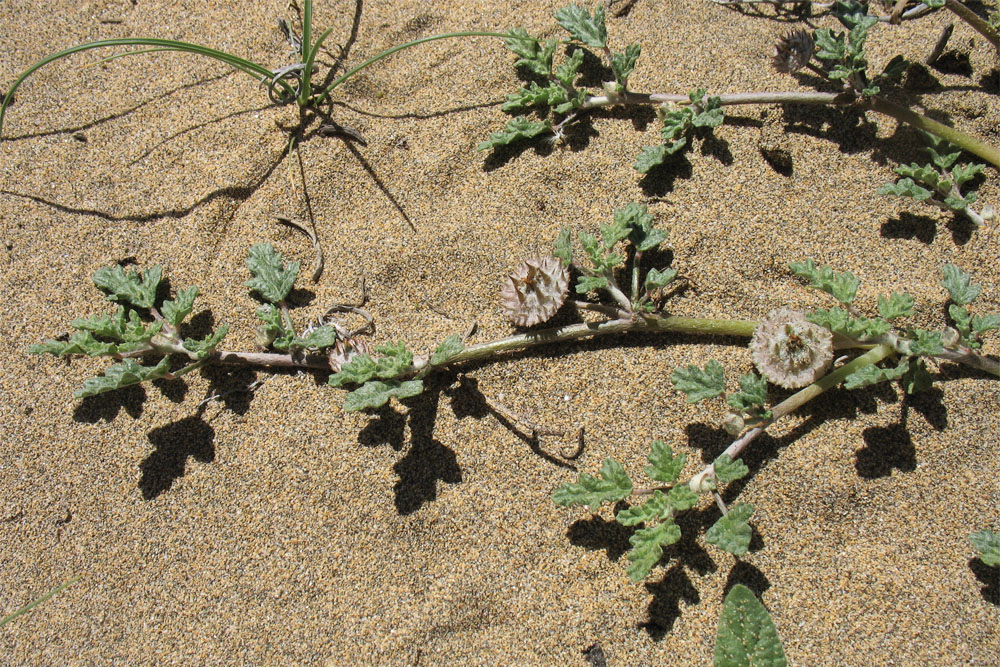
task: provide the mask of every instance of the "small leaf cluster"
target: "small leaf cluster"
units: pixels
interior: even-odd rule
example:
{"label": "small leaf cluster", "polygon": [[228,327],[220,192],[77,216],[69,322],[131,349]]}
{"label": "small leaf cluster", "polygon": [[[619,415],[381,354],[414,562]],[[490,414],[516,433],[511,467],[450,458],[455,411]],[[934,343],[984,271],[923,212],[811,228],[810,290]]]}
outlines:
{"label": "small leaf cluster", "polygon": [[[384,405],[393,397],[401,399],[417,396],[423,392],[424,387],[421,379],[399,379],[411,372],[413,364],[413,355],[401,341],[394,344],[388,344],[376,348],[377,359],[365,354],[355,355],[351,360],[341,366],[340,371],[329,377],[328,384],[337,387],[348,385],[361,385],[346,395],[343,409],[347,412],[378,408]],[[439,346],[437,354],[450,354]]]}
{"label": "small leaf cluster", "polygon": [[946,263],[941,270],[941,285],[948,291],[951,303],[948,307],[948,312],[959,334],[959,344],[972,349],[979,349],[981,345],[981,335],[988,331],[1000,329],[1000,314],[973,315],[967,307],[977,299],[981,291],[981,286],[972,283],[970,275],[951,263]]}
{"label": "small leaf cluster", "polygon": [[[735,435],[742,431],[748,423],[754,425],[771,418],[771,412],[764,407],[767,399],[767,380],[753,372],[739,377],[740,391],[725,395],[725,401],[730,410],[724,424],[726,429],[730,434]],[[708,362],[703,369],[694,364],[675,369],[670,378],[675,389],[686,395],[686,402],[692,404],[725,394],[725,378],[723,368],[719,362],[713,359]]]}
{"label": "small leaf cluster", "polygon": [[264,323],[257,328],[257,338],[262,347],[284,351],[307,350],[321,350],[334,346],[338,339],[338,332],[333,326],[325,325],[310,330],[303,336],[297,335],[288,313],[286,299],[293,287],[300,271],[300,261],[285,262],[283,257],[271,244],[261,243],[250,247],[246,264],[252,276],[245,284],[267,302],[256,309],[256,317]]}
{"label": "small leaf cluster", "polygon": [[887,64],[882,73],[870,81],[867,73],[868,63],[865,53],[865,44],[869,30],[879,22],[878,18],[867,14],[864,6],[853,0],[849,2],[837,2],[833,12],[843,26],[848,29],[848,33],[836,32],[829,28],[822,28],[815,31],[816,58],[826,63],[828,68],[827,75],[831,80],[841,80],[858,94],[865,97],[870,97],[880,92],[879,83],[887,82],[899,76],[906,69],[906,62],[902,56],[896,56]]}
{"label": "small leaf cluster", "polygon": [[[678,514],[696,506],[700,497],[689,485],[676,483],[687,461],[687,454],[675,454],[669,445],[659,440],[653,442],[645,471],[647,476],[659,483],[658,487],[642,492],[647,498],[644,502],[620,510],[614,515],[618,524],[636,529],[630,540],[628,575],[634,581],[643,580],[660,561],[665,548],[681,539],[681,530],[675,519]],[[576,482],[564,485],[554,492],[553,501],[560,506],[582,506],[595,513],[604,503],[613,504],[627,500],[634,492],[633,482],[621,464],[608,457],[596,477],[581,471]],[[752,531],[747,522],[753,511],[751,506],[742,503],[733,507],[710,528],[705,537],[710,542],[738,556],[746,553]],[[714,464],[714,479],[724,484],[748,473],[744,463],[731,461],[728,456],[722,456]],[[715,480],[698,490],[706,492],[715,489]]]}
{"label": "small leaf cluster", "polygon": [[[30,354],[48,354],[65,357],[78,355],[110,357],[120,361],[111,366],[100,376],[85,380],[82,387],[73,394],[77,398],[84,398],[150,380],[181,375],[211,356],[228,331],[228,325],[223,325],[203,339],[184,338],[178,333],[186,317],[192,312],[199,290],[196,286],[179,290],[174,298],[163,300],[157,309],[157,294],[163,278],[161,266],[154,266],[143,272],[123,269],[120,265],[98,269],[93,276],[93,283],[106,294],[107,300],[121,304],[113,313],[75,319],[70,324],[76,331],[65,340],[50,340],[29,347]],[[172,373],[170,357],[173,353],[185,356],[193,364]],[[135,357],[162,356],[156,364],[149,365],[140,364]]]}
{"label": "small leaf cluster", "polygon": [[[578,238],[590,266],[575,265],[571,233],[568,229],[562,229],[554,244],[553,255],[561,260],[564,265],[574,265],[580,273],[575,288],[577,293],[582,294],[616,286],[615,268],[626,265],[626,256],[619,251],[620,244],[624,243],[633,254],[633,264],[639,264],[642,254],[656,250],[667,240],[667,231],[654,227],[654,217],[649,213],[646,205],[631,203],[613,212],[613,223],[600,225],[600,236],[586,232],[580,232]],[[662,269],[650,268],[642,281],[643,292],[632,294],[632,308],[647,310],[654,291],[665,287],[677,277],[677,271],[666,267]]]}
{"label": "small leaf cluster", "polygon": [[517,116],[508,122],[503,131],[492,133],[488,139],[477,146],[477,150],[489,150],[518,141],[532,138],[554,129],[552,121],[546,117],[550,110],[558,116],[577,112],[590,96],[587,91],[577,87],[580,70],[589,49],[597,49],[606,60],[616,79],[605,86],[618,94],[626,90],[628,78],[634,69],[641,52],[640,44],[631,44],[622,53],[613,53],[609,50],[604,6],[600,5],[592,12],[573,3],[556,11],[554,16],[557,22],[570,36],[565,58],[557,64],[554,58],[559,42],[555,39],[543,41],[520,28],[510,30],[504,40],[506,47],[518,56],[515,65],[542,81],[531,81],[516,92],[507,95],[501,110],[511,113],[522,113],[533,110],[542,114],[543,120],[533,121],[522,115]]}
{"label": "small leaf cluster", "polygon": [[665,105],[659,108],[659,115],[662,123],[661,134],[663,143],[643,149],[633,166],[639,172],[645,174],[654,168],[664,163],[667,158],[688,146],[691,133],[696,128],[715,128],[723,122],[724,116],[720,98],[716,96],[705,98],[706,93],[705,89],[697,89],[688,93],[690,103],[680,108],[675,108],[671,105]]}
{"label": "small leaf cluster", "polygon": [[981,213],[970,208],[979,198],[975,192],[962,193],[962,186],[971,181],[986,167],[980,163],[956,164],[961,153],[961,149],[929,133],[924,133],[931,161],[922,165],[915,163],[897,166],[894,170],[900,177],[896,182],[883,185],[878,190],[878,194],[900,196],[931,204],[942,210],[955,212],[963,215],[977,226],[994,217],[992,207],[984,207]]}

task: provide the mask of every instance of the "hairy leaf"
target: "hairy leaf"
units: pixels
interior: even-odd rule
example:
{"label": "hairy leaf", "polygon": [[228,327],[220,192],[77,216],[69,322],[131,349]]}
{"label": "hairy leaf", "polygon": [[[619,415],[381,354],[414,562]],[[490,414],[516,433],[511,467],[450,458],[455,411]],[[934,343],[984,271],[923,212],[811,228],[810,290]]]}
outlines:
{"label": "hairy leaf", "polygon": [[995,532],[988,530],[982,530],[970,535],[970,539],[975,549],[979,552],[981,560],[987,565],[993,567],[1000,566],[1000,533]]}
{"label": "hairy leaf", "polygon": [[162,277],[162,268],[158,265],[150,268],[141,274],[133,270],[125,272],[121,266],[117,265],[110,267],[104,267],[96,271],[93,276],[93,281],[97,287],[108,293],[107,298],[112,301],[125,302],[141,308],[152,308],[155,302],[156,293]]}
{"label": "hairy leaf", "polygon": [[663,553],[663,548],[677,542],[681,536],[681,529],[672,521],[663,521],[652,526],[638,530],[631,536],[629,541],[633,548],[629,551],[628,556],[631,563],[627,571],[631,580],[637,582],[645,578],[662,557]]}
{"label": "hairy leaf", "polygon": [[507,122],[504,131],[491,133],[489,139],[477,145],[477,150],[487,150],[510,144],[516,141],[533,138],[551,129],[549,121],[539,122],[533,122],[521,115]]}
{"label": "hairy leaf", "polygon": [[900,317],[907,317],[912,315],[915,301],[913,297],[904,293],[893,292],[889,297],[878,296],[878,310],[880,317],[886,320],[890,320]]}
{"label": "hairy leaf", "polygon": [[126,359],[109,367],[102,376],[85,379],[82,388],[74,392],[74,397],[79,399],[91,396],[162,377],[168,373],[170,364],[169,357],[164,357],[156,366],[150,367],[144,366],[132,359]]}
{"label": "hairy leaf", "polygon": [[752,535],[752,530],[748,523],[750,517],[754,510],[751,504],[744,503],[738,503],[729,508],[728,514],[720,517],[706,533],[705,540],[736,556],[741,556],[747,553]]}
{"label": "hairy leaf", "polygon": [[789,267],[794,274],[810,281],[809,286],[819,289],[830,294],[840,302],[848,304],[854,300],[859,283],[857,278],[850,272],[835,273],[830,266],[817,267],[811,258],[801,262],[790,263]]}
{"label": "hairy leaf", "polygon": [[664,520],[672,517],[672,508],[665,493],[656,489],[645,503],[622,510],[616,514],[616,521],[623,526],[633,526],[642,523]]}
{"label": "hairy leaf", "polygon": [[683,453],[675,456],[670,446],[659,439],[652,442],[651,449],[648,459],[651,465],[645,467],[645,472],[652,479],[669,484],[674,482],[680,474],[687,460],[687,455]]}
{"label": "hairy leaf", "polygon": [[844,309],[837,307],[827,309],[818,309],[807,315],[807,320],[824,327],[833,332],[858,340],[872,339],[884,334],[891,329],[890,323],[882,319],[876,318],[856,318],[852,316]]}
{"label": "hairy leaf", "polygon": [[293,261],[285,264],[282,255],[276,251],[271,244],[260,243],[252,246],[249,251],[246,261],[246,265],[253,277],[244,284],[259,294],[262,298],[271,303],[277,304],[285,299],[292,288],[298,275],[301,262]]}
{"label": "hairy leaf", "polygon": [[584,50],[580,48],[575,48],[565,61],[555,68],[554,73],[556,78],[567,91],[572,89],[579,70],[583,63],[584,57]]}
{"label": "hairy leaf", "polygon": [[607,43],[607,34],[605,22],[605,10],[603,3],[597,7],[592,15],[585,9],[574,4],[561,8],[555,12],[555,18],[559,25],[569,32],[573,38],[593,48],[605,48]]}
{"label": "hairy leaf", "polygon": [[724,390],[724,370],[717,360],[710,360],[703,371],[695,365],[690,365],[685,368],[677,368],[671,375],[671,381],[676,390],[683,392],[687,395],[686,402],[693,403],[720,395]]}
{"label": "hairy leaf", "polygon": [[735,584],[725,597],[723,609],[720,618],[714,653],[714,667],[736,667],[740,666],[773,667],[785,667],[787,663],[781,642],[770,616],[765,608],[749,588],[741,584]]}
{"label": "hairy leaf", "polygon": [[739,381],[741,391],[727,396],[725,402],[736,411],[745,412],[754,408],[763,407],[767,398],[767,383],[766,379],[754,373],[742,375]]}
{"label": "hairy leaf", "polygon": [[581,294],[585,294],[591,291],[595,291],[607,287],[608,283],[607,278],[600,276],[588,276],[584,275],[579,277],[575,288],[577,293]]}
{"label": "hairy leaf", "polygon": [[342,387],[348,384],[363,384],[371,379],[375,376],[376,368],[376,362],[369,355],[363,354],[358,354],[345,364],[342,365],[339,372],[330,376],[328,380],[329,385],[337,387]]}
{"label": "hairy leaf", "polygon": [[873,365],[866,366],[852,373],[845,378],[844,383],[844,388],[851,390],[873,385],[878,383],[900,379],[910,368],[910,364],[909,360],[904,359],[894,368],[883,368]]}
{"label": "hairy leaf", "polygon": [[164,318],[172,327],[177,328],[193,309],[194,301],[199,292],[199,288],[195,286],[189,288],[179,290],[175,299],[165,301],[161,304],[160,311]]}
{"label": "hairy leaf", "polygon": [[934,197],[934,192],[917,184],[910,178],[903,178],[895,183],[884,184],[876,192],[881,195],[893,195],[912,198],[917,201],[924,201]]}
{"label": "hairy leaf", "polygon": [[571,236],[571,231],[567,228],[562,228],[554,244],[553,251],[553,255],[561,260],[563,266],[569,266],[573,260],[573,254]]}
{"label": "hairy leaf", "polygon": [[560,104],[568,100],[568,94],[566,88],[554,83],[544,87],[535,82],[531,82],[527,87],[522,87],[515,93],[508,94],[504,103],[500,109],[506,112],[515,112],[538,106],[552,106]]}
{"label": "hairy leaf", "polygon": [[933,384],[933,380],[926,368],[926,364],[923,359],[916,359],[911,362],[909,369],[900,380],[906,393],[912,395],[930,389]]}
{"label": "hairy leaf", "polygon": [[745,463],[740,459],[733,460],[726,454],[721,454],[713,463],[713,467],[715,474],[715,478],[718,482],[723,484],[731,482],[741,478],[748,474],[749,470]]}
{"label": "hairy leaf", "polygon": [[456,355],[463,351],[464,345],[460,336],[456,334],[449,336],[437,347],[432,356],[429,363],[433,366],[437,366],[443,364]]}
{"label": "hairy leaf", "polygon": [[407,349],[401,340],[394,345],[390,344],[375,348],[381,356],[377,359],[376,364],[375,375],[380,378],[387,379],[398,376],[410,368],[413,361],[413,354]]}
{"label": "hairy leaf", "polygon": [[651,291],[658,288],[663,288],[675,279],[678,273],[677,269],[667,269],[660,271],[654,268],[649,270],[646,276],[644,286],[647,291]]}
{"label": "hairy leaf", "polygon": [[616,53],[612,55],[611,64],[616,80],[622,87],[627,89],[627,82],[628,78],[634,69],[638,58],[641,52],[640,44],[636,43],[628,46],[623,53]]}
{"label": "hairy leaf", "polygon": [[977,334],[981,334],[991,330],[1000,329],[1000,314],[988,314],[983,316],[974,315],[971,320],[971,327]]}
{"label": "hairy leaf", "polygon": [[93,356],[112,355],[118,353],[118,345],[111,343],[97,341],[89,331],[79,331],[73,333],[67,341],[48,340],[40,344],[34,344],[29,347],[29,353],[34,355],[49,354],[56,356],[69,356],[75,354]]}
{"label": "hairy leaf", "polygon": [[563,506],[581,505],[596,511],[604,502],[616,502],[624,499],[631,494],[633,486],[631,481],[621,464],[609,457],[604,463],[597,477],[584,472],[579,473],[577,482],[564,485],[555,491],[553,495],[553,501],[557,504]]}
{"label": "hairy leaf", "polygon": [[265,323],[262,328],[263,340],[259,341],[264,348],[270,345],[279,350],[287,350],[295,337],[294,331],[288,328],[280,309],[267,302],[256,309],[256,316]]}
{"label": "hairy leaf", "polygon": [[929,331],[921,329],[914,329],[910,331],[912,338],[910,345],[911,354],[918,356],[933,356],[943,353],[942,333],[939,331]]}
{"label": "hairy leaf", "polygon": [[322,326],[314,329],[303,337],[295,337],[289,341],[289,348],[321,350],[335,345],[338,339],[337,331],[335,327],[331,326]]}
{"label": "hairy leaf", "polygon": [[[652,169],[662,164],[668,155],[672,153],[666,145],[660,144],[660,145],[644,147],[633,165],[636,171],[643,174],[647,173]],[[680,139],[681,144],[686,143],[686,139]]]}
{"label": "hairy leaf", "polygon": [[198,359],[203,359],[209,356],[226,335],[229,329],[228,325],[224,324],[213,333],[200,340],[188,338],[183,341],[183,347],[188,350],[194,353]]}
{"label": "hairy leaf", "polygon": [[401,399],[416,396],[423,392],[423,382],[419,380],[390,380],[386,381],[370,381],[345,395],[344,408],[345,412],[353,412],[381,407],[387,403],[392,396]]}
{"label": "hairy leaf", "polygon": [[956,165],[951,172],[952,177],[956,186],[960,186],[974,178],[978,174],[982,172],[985,167],[983,164],[969,164],[967,165]]}
{"label": "hairy leaf", "polygon": [[675,511],[683,511],[695,506],[699,501],[699,496],[691,490],[688,485],[683,484],[678,486],[673,487],[668,494],[668,501]]}

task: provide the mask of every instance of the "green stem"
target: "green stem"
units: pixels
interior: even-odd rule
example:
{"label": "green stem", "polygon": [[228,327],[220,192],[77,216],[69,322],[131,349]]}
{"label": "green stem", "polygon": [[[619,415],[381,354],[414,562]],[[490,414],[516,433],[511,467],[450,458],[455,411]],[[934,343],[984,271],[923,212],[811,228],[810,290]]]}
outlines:
{"label": "green stem", "polygon": [[[772,408],[772,416],[760,425],[748,431],[732,443],[721,455],[727,455],[734,461],[747,446],[777,420],[795,411],[814,398],[828,390],[840,385],[849,375],[867,366],[875,364],[896,352],[890,344],[881,344],[799,391]],[[703,485],[706,480],[714,477],[714,467],[711,463],[699,473],[691,478],[688,483],[691,489],[697,493],[709,490]]]}
{"label": "green stem", "polygon": [[1000,36],[994,28],[962,3],[958,0],[945,0],[945,7],[957,15],[988,40],[1000,54]]}
{"label": "green stem", "polygon": [[334,80],[328,87],[316,94],[313,103],[318,106],[325,100],[336,87],[357,73],[375,63],[399,51],[428,42],[442,39],[468,37],[491,37],[504,39],[510,36],[502,33],[471,31],[463,31],[430,36],[397,45],[372,57]]}
{"label": "green stem", "polygon": [[81,578],[81,575],[76,575],[57,587],[52,589],[41,597],[27,604],[21,608],[7,615],[0,619],[0,626],[3,626],[16,618],[30,611],[35,607],[61,592]]}

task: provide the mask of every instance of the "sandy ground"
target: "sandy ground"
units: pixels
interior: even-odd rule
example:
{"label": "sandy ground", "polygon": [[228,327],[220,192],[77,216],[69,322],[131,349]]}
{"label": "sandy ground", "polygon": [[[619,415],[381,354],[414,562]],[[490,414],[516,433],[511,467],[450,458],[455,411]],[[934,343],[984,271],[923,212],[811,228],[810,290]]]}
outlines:
{"label": "sandy ground", "polygon": [[[0,140],[0,339],[0,611],[11,611],[77,573],[78,584],[0,631],[0,662],[7,664],[589,664],[586,650],[597,644],[609,665],[709,664],[723,594],[734,581],[753,587],[771,611],[792,665],[999,664],[999,576],[974,560],[967,534],[1000,525],[1000,383],[944,364],[933,391],[908,399],[894,387],[824,396],[757,443],[747,457],[752,474],[726,497],[755,505],[753,549],[739,563],[698,536],[718,515],[710,503],[684,517],[685,536],[644,585],[626,577],[628,530],[550,502],[551,491],[613,456],[639,479],[651,439],[661,438],[689,456],[687,476],[727,446],[720,403],[688,407],[668,382],[674,367],[718,358],[733,379],[751,367],[742,341],[661,336],[579,343],[468,369],[483,393],[541,424],[587,433],[585,453],[571,464],[554,455],[573,438],[544,437],[535,446],[443,375],[418,399],[373,415],[342,413],[342,392],[325,386],[326,375],[217,370],[81,401],[70,394],[104,362],[29,357],[27,346],[68,332],[69,319],[111,309],[89,281],[96,268],[125,260],[163,265],[173,288],[200,285],[196,324],[229,323],[226,349],[253,350],[256,301],[244,286],[248,246],[265,241],[309,267],[314,256],[306,237],[275,223],[275,216],[307,217],[307,196],[326,255],[326,271],[316,285],[303,276],[294,317],[301,326],[334,302],[355,301],[365,280],[380,343],[402,340],[421,353],[477,321],[476,343],[510,334],[497,300],[501,276],[551,243],[561,227],[593,231],[625,202],[645,202],[669,232],[673,263],[693,285],[670,305],[676,315],[759,319],[776,306],[830,306],[789,275],[787,263],[809,257],[860,277],[859,307],[873,311],[877,294],[906,289],[918,300],[917,325],[941,327],[945,296],[936,274],[946,260],[971,271],[984,288],[978,312],[1000,312],[996,225],[975,232],[951,216],[874,193],[896,163],[922,159],[916,134],[884,118],[834,111],[741,108],[674,167],[644,180],[630,166],[642,146],[657,142],[657,124],[650,110],[593,113],[559,148],[529,144],[496,154],[475,152],[475,145],[506,122],[498,102],[518,85],[512,57],[496,39],[425,44],[368,70],[338,91],[334,118],[364,134],[367,146],[311,133],[301,147],[305,193],[297,161],[282,159],[293,109],[271,107],[254,80],[192,55],[153,54],[79,70],[97,59],[94,51],[43,69],[19,91]],[[50,52],[87,40],[127,36],[162,36],[217,46],[273,67],[292,61],[274,18],[292,15],[282,1],[126,0],[5,1],[0,7],[0,83]],[[799,19],[750,16],[700,0],[639,0],[608,23],[613,47],[643,44],[633,88],[654,92],[808,89],[767,66],[773,41]],[[333,28],[326,64],[344,47],[352,64],[407,39],[459,29],[504,30],[519,25],[536,34],[556,36],[555,2],[317,1],[316,26]],[[989,46],[959,23],[948,68],[927,70],[907,95],[944,120],[998,144],[997,71]],[[878,68],[896,53],[922,61],[949,16],[940,15],[871,34],[870,59]],[[793,161],[780,173],[763,158],[758,145],[777,136]],[[265,378],[259,389],[202,405],[203,398]],[[996,170],[989,168],[979,193],[985,201],[1000,201]]]}

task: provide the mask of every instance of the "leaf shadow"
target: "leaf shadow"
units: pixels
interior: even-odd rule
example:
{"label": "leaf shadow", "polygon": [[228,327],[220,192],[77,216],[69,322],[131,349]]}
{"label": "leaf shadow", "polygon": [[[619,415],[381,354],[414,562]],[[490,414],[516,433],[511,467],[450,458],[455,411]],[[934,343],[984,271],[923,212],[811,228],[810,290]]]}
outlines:
{"label": "leaf shadow", "polygon": [[1000,567],[986,565],[979,557],[970,559],[968,566],[979,582],[983,585],[980,592],[984,600],[992,605],[1000,607]]}
{"label": "leaf shadow", "polygon": [[145,389],[142,385],[133,385],[113,391],[84,398],[74,410],[73,420],[82,423],[112,422],[123,409],[134,420],[141,416],[147,395]]}
{"label": "leaf shadow", "polygon": [[197,414],[152,430],[146,435],[155,450],[139,465],[142,474],[138,485],[145,500],[152,500],[171,488],[174,482],[184,475],[188,457],[206,463],[215,459],[214,429],[203,420],[201,408]]}

